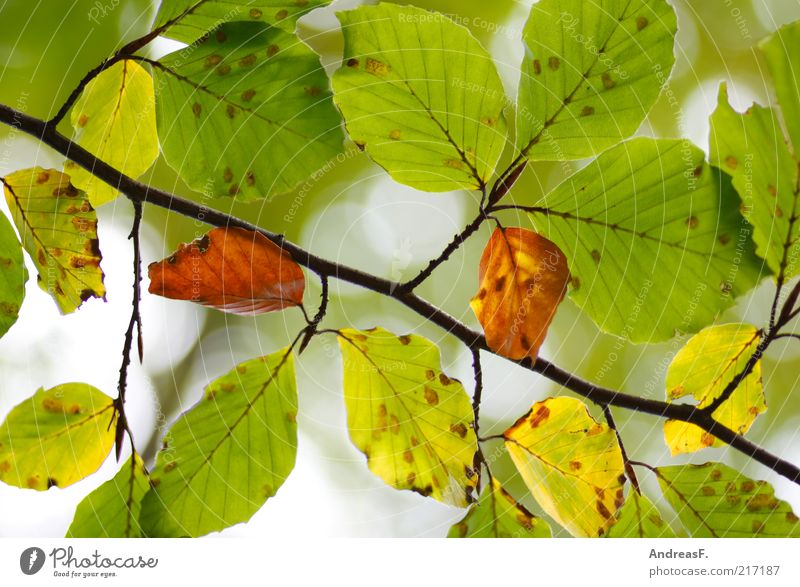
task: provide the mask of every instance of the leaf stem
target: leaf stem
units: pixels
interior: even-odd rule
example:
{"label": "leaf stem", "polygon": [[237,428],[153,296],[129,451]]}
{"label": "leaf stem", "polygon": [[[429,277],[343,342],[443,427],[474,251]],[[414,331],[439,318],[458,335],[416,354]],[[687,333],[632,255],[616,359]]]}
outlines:
{"label": "leaf stem", "polygon": [[610,408],[608,404],[603,404],[602,408],[605,418],[610,428],[615,432],[621,452],[625,471],[635,491],[641,495],[641,489],[636,475],[622,440],[620,432],[616,425]]}

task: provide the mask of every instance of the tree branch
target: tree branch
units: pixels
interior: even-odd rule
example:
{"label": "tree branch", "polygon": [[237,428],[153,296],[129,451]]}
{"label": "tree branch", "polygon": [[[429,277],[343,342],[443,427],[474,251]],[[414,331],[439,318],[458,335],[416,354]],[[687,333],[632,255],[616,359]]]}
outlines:
{"label": "tree branch", "polygon": [[[290,254],[296,262],[319,274],[349,282],[377,293],[393,298],[457,338],[470,349],[491,352],[484,337],[442,310],[411,292],[403,291],[398,283],[320,257],[288,241],[283,237],[240,219],[139,182],[121,173],[62,135],[52,125],[0,104],[0,122],[13,126],[35,137],[110,185],[114,185],[133,202],[149,203],[178,213],[210,225],[221,227],[235,226],[261,233]],[[712,419],[705,413],[690,405],[669,403],[626,394],[592,384],[539,357],[535,364],[528,359],[513,362],[527,369],[541,374],[562,386],[591,401],[694,424],[784,477],[800,485],[800,468],[772,454]]]}

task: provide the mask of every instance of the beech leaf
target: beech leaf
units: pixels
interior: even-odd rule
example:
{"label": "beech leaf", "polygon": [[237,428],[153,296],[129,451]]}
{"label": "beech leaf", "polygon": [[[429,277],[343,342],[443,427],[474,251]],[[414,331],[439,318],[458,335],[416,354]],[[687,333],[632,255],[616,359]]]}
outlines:
{"label": "beech leaf", "polygon": [[659,511],[649,498],[632,489],[629,494],[624,505],[617,513],[617,520],[608,533],[608,538],[675,538],[676,534],[667,522],[663,520]]}
{"label": "beech leaf", "polygon": [[73,312],[91,297],[105,299],[104,275],[100,266],[102,257],[97,236],[97,216],[85,194],[71,185],[69,176],[56,170],[37,167],[10,174],[3,179],[5,196],[15,224],[21,236],[23,246],[31,257],[38,271],[38,285],[52,297],[63,315]]}
{"label": "beech leaf", "polygon": [[554,243],[531,231],[520,228],[498,229],[494,231],[481,257],[479,268],[480,290],[471,302],[471,306],[483,327],[489,347],[496,353],[515,360],[527,357],[535,360],[559,304],[565,296],[569,279],[568,265],[563,253]]}
{"label": "beech leaf", "polygon": [[568,397],[555,397],[534,404],[530,411],[505,432],[506,446],[514,464],[531,492],[545,512],[575,536],[589,537],[604,536],[616,520],[614,515],[624,502],[623,488],[625,481],[623,458],[615,432],[592,418],[582,401]]}
{"label": "beech leaf", "polygon": [[[105,70],[87,84],[71,112],[71,123],[76,130],[77,142],[101,160],[128,176],[136,178],[145,172],[157,158],[159,151],[156,123],[154,90],[152,76],[134,60],[123,60]],[[116,187],[107,184],[73,162],[69,162],[65,165],[74,186],[86,192],[92,205],[96,207],[117,198],[118,192]]]}
{"label": "beech leaf", "polygon": [[148,269],[150,280],[149,293],[173,299],[191,301],[229,313],[244,315],[254,315],[301,305],[304,291],[304,274],[289,254],[260,233],[235,227],[214,229],[199,239],[187,244],[181,244],[176,252],[164,260],[150,264]]}
{"label": "beech leaf", "polygon": [[775,497],[773,487],[765,481],[751,479],[721,463],[710,462],[700,465],[679,465],[656,468],[656,473],[660,485],[665,496],[693,537],[800,537],[800,521],[789,504]]}
{"label": "beech leaf", "polygon": [[25,284],[28,278],[28,273],[24,263],[21,245],[11,225],[5,215],[0,214],[0,337],[4,335],[16,321],[25,295]]}
{"label": "beech leaf", "polygon": [[[761,340],[761,332],[753,326],[746,324],[725,324],[707,328],[691,338],[676,355],[669,367],[666,378],[667,398],[670,402],[686,396],[692,396],[698,401],[697,408],[704,408],[711,404],[743,369],[755,352]],[[756,417],[767,410],[761,374],[761,362],[757,361],[750,374],[744,378],[726,401],[716,409],[712,415],[714,419],[739,434],[744,434],[750,429]],[[725,444],[694,424],[669,419],[664,425],[665,440],[673,455],[692,452],[711,446],[719,447]]]}

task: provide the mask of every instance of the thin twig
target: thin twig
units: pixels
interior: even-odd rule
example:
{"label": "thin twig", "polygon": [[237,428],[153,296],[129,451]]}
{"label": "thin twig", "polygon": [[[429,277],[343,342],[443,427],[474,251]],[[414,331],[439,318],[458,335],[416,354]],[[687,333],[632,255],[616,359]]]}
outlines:
{"label": "thin twig", "polygon": [[415,277],[399,286],[400,291],[405,292],[411,292],[422,283],[442,264],[447,261],[454,252],[472,235],[479,229],[487,218],[486,212],[482,208],[479,215],[459,233],[453,237],[451,241],[437,257],[429,261],[426,267],[418,273]]}

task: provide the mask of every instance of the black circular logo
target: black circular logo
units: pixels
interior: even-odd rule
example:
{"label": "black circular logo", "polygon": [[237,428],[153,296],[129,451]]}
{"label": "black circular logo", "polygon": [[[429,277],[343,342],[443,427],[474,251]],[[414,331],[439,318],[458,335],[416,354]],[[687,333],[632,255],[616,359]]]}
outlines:
{"label": "black circular logo", "polygon": [[27,575],[33,575],[39,572],[42,568],[45,562],[45,553],[41,548],[35,547],[30,547],[23,551],[20,557],[20,567],[23,573]]}

